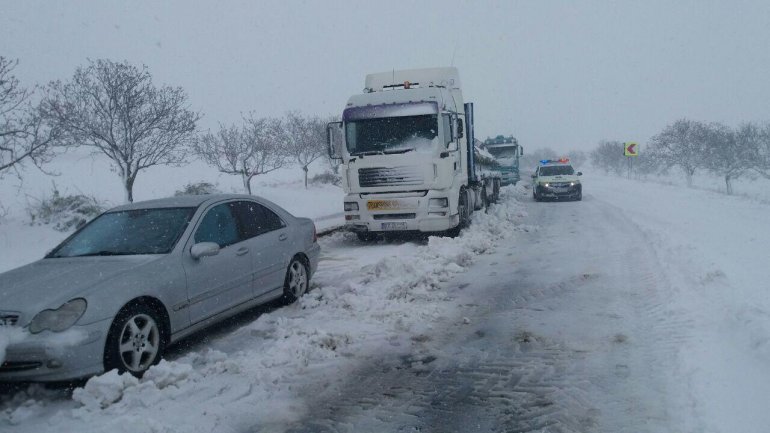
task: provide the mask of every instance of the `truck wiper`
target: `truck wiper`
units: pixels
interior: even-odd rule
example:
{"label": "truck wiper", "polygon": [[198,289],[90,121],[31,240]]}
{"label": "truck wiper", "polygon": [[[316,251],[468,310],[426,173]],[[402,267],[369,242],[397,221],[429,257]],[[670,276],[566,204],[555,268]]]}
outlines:
{"label": "truck wiper", "polygon": [[414,151],[416,149],[414,148],[407,148],[405,149],[400,149],[386,150],[382,152],[385,154],[395,154],[406,153],[410,151]]}
{"label": "truck wiper", "polygon": [[382,154],[385,152],[381,151],[363,151],[365,152],[351,153],[352,156],[362,156],[373,155]]}

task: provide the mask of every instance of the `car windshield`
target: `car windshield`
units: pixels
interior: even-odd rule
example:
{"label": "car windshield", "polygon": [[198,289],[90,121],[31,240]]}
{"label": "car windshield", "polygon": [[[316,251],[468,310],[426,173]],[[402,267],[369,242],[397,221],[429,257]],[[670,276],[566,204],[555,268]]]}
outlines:
{"label": "car windshield", "polygon": [[104,213],[64,242],[47,256],[49,258],[124,255],[155,254],[165,254],[171,251],[187,226],[196,208],[164,208],[160,209],[141,209]]}
{"label": "car windshield", "polygon": [[435,148],[438,141],[438,115],[419,115],[413,116],[378,118],[352,121],[346,122],[346,141],[348,149],[351,155],[364,155],[368,153],[395,153],[413,151],[429,151]]}
{"label": "car windshield", "polygon": [[574,171],[573,167],[569,165],[560,165],[556,166],[544,166],[540,168],[540,176],[546,176],[567,175],[573,175]]}

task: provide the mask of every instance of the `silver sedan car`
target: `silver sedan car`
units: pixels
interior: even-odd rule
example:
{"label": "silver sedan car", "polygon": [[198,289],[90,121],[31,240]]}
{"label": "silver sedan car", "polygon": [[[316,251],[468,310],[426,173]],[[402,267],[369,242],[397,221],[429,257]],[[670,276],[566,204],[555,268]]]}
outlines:
{"label": "silver sedan car", "polygon": [[317,268],[320,252],[313,221],[296,217],[269,201],[252,196],[228,195],[208,195],[169,198],[125,205],[107,211],[73,234],[41,260],[0,275],[0,328],[12,334],[0,371],[0,381],[55,381],[81,378],[113,369],[139,375],[159,361],[167,345],[224,318],[260,304],[282,297],[290,303],[307,291],[311,276]]}

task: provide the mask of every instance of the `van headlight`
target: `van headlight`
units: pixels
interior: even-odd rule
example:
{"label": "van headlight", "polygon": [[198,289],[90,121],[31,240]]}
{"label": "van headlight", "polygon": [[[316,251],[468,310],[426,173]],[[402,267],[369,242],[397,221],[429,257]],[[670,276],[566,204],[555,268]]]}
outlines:
{"label": "van headlight", "polygon": [[29,329],[30,333],[35,334],[46,330],[50,330],[54,332],[61,332],[69,328],[75,324],[80,317],[85,313],[87,306],[86,300],[82,298],[77,298],[67,302],[58,308],[44,310],[37,314],[32,320],[29,325]]}
{"label": "van headlight", "polygon": [[344,211],[358,211],[359,209],[358,203],[356,202],[344,202]]}

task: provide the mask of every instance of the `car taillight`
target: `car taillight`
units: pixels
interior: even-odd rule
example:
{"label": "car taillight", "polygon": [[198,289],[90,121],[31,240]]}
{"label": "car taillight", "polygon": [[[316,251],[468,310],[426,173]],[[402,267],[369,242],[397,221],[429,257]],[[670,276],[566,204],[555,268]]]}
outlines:
{"label": "car taillight", "polygon": [[313,225],[313,242],[316,243],[318,238],[316,228],[314,223]]}

